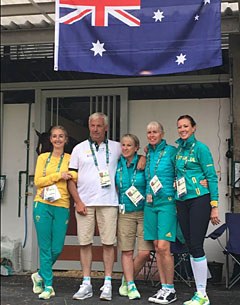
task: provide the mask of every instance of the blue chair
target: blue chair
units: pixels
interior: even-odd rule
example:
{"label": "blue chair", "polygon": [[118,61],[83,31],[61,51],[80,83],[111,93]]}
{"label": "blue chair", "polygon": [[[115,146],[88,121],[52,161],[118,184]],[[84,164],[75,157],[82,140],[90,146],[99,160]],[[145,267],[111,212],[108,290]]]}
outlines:
{"label": "blue chair", "polygon": [[[214,231],[206,237],[215,240],[217,240],[224,253],[226,257],[226,288],[231,289],[240,279],[240,213],[225,213],[225,223],[219,227]],[[219,238],[226,230],[226,245],[223,245]],[[234,264],[232,275],[230,269],[230,260],[232,260]],[[231,278],[230,275],[231,274]]]}

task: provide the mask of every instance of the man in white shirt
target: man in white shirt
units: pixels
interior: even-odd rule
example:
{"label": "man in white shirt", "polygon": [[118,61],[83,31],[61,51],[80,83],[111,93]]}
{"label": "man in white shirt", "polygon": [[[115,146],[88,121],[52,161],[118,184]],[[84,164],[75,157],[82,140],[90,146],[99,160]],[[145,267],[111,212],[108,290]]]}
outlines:
{"label": "man in white shirt", "polygon": [[83,281],[78,291],[74,294],[73,299],[78,299],[82,300],[93,296],[91,281],[92,247],[95,225],[95,214],[103,248],[103,258],[105,277],[104,284],[101,289],[100,299],[105,300],[112,300],[112,292],[111,279],[114,261],[114,244],[116,240],[116,230],[118,210],[118,197],[115,186],[115,176],[118,160],[121,154],[121,148],[120,143],[106,139],[105,134],[108,128],[108,118],[105,114],[97,112],[89,116],[89,124],[90,138],[75,146],[71,155],[69,169],[74,170],[78,172],[78,178],[77,185],[73,182],[69,181],[68,186],[69,191],[73,198],[75,203],[75,211],[77,223],[77,229],[80,246],[80,251],[81,263],[83,271]]}

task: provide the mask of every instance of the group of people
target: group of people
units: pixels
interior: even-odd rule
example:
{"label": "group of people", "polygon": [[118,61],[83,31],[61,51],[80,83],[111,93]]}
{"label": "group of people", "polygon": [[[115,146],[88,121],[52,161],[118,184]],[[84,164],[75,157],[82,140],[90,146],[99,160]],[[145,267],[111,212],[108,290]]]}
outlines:
{"label": "group of people", "polygon": [[[74,147],[71,155],[64,153],[64,146],[68,140],[66,130],[60,126],[52,127],[50,138],[54,150],[38,157],[35,174],[35,184],[37,188],[37,194],[35,198],[33,215],[36,228],[40,257],[40,267],[37,273],[32,274],[33,292],[39,294],[39,299],[48,299],[54,295],[52,267],[63,248],[69,216],[70,194],[74,201],[78,236],[80,247],[80,258],[83,274],[83,279],[78,291],[73,295],[73,299],[82,300],[93,296],[91,280],[92,250],[94,231],[97,222],[103,250],[104,281],[100,294],[100,300],[112,300],[112,273],[114,261],[114,245],[116,241],[122,254],[121,258],[123,273],[119,294],[130,299],[139,299],[141,295],[136,286],[134,279],[149,258],[151,250],[155,249],[161,288],[147,301],[160,304],[169,304],[178,299],[174,287],[174,259],[171,253],[171,243],[182,237],[182,233],[190,254],[190,259],[197,290],[193,297],[183,305],[210,305],[206,292],[207,276],[207,262],[203,247],[204,239],[210,219],[214,225],[219,224],[218,207],[218,181],[211,154],[207,146],[195,138],[196,124],[191,116],[185,114],[177,119],[177,127],[179,135],[178,149],[166,143],[163,126],[154,120],[147,125],[147,136],[148,144],[144,149],[146,156],[138,156],[139,140],[134,134],[124,134],[120,143],[107,139],[108,118],[105,114],[97,112],[89,116],[89,138]],[[137,238],[137,251],[133,251],[136,247]]]}

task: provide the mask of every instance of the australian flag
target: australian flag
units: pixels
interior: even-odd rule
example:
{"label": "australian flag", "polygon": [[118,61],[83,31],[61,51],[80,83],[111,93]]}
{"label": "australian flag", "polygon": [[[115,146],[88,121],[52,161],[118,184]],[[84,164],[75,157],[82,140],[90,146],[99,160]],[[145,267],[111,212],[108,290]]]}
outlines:
{"label": "australian flag", "polygon": [[54,69],[64,71],[74,71],[131,76],[142,75],[155,75],[185,72],[222,65],[221,40],[221,0],[56,0],[55,54]]}

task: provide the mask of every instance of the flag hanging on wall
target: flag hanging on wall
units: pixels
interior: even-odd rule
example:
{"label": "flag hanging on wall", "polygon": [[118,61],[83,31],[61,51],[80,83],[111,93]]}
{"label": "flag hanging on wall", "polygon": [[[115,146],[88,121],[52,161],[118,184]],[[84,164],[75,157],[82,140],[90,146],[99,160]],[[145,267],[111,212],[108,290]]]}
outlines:
{"label": "flag hanging on wall", "polygon": [[221,40],[221,0],[56,0],[55,49],[54,70],[87,72],[130,76],[143,75],[155,75],[185,72],[222,65]]}

